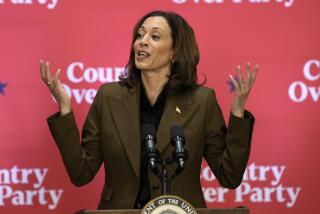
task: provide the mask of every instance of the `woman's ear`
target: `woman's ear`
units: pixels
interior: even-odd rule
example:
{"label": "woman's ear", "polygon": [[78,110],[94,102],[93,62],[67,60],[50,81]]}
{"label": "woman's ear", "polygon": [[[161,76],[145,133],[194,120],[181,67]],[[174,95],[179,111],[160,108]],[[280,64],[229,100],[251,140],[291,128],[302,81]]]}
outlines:
{"label": "woman's ear", "polygon": [[170,58],[171,63],[172,65],[175,61],[173,54]]}

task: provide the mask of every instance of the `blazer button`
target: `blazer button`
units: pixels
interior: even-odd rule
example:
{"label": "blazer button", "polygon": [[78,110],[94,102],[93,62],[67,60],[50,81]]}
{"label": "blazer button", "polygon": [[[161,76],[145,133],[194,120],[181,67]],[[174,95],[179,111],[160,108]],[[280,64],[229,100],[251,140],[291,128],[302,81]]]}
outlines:
{"label": "blazer button", "polygon": [[160,189],[160,187],[158,186],[152,186],[152,190],[154,190],[155,191]]}

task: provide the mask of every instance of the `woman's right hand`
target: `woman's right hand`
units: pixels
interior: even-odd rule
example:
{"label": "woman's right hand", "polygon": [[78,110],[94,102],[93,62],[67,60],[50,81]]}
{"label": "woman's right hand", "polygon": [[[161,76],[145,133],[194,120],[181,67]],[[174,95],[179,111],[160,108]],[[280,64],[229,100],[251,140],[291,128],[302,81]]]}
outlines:
{"label": "woman's right hand", "polygon": [[64,89],[59,79],[59,76],[61,71],[59,68],[57,71],[54,76],[54,77],[51,76],[50,71],[50,66],[49,62],[46,62],[41,60],[40,63],[40,69],[41,77],[44,82],[47,86],[57,102],[58,106],[60,110],[60,114],[63,115],[67,114],[67,113],[71,112],[71,100],[70,98]]}

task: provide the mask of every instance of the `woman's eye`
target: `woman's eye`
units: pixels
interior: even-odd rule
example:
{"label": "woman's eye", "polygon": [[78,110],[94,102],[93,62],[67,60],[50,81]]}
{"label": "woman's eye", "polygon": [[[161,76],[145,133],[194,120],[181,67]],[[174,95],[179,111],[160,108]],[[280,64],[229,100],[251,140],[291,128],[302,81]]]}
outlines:
{"label": "woman's eye", "polygon": [[137,36],[137,38],[139,38],[143,37],[143,34],[142,33],[138,33]]}
{"label": "woman's eye", "polygon": [[157,40],[161,38],[157,35],[152,35],[152,38],[155,40]]}

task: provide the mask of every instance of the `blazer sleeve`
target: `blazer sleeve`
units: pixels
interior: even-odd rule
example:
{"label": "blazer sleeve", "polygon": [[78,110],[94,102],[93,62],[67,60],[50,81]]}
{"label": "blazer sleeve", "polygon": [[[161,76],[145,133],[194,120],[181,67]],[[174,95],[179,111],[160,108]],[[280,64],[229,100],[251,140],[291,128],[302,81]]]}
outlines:
{"label": "blazer sleeve", "polygon": [[73,112],[71,112],[61,117],[59,112],[49,117],[47,120],[49,128],[62,157],[65,166],[72,183],[78,186],[84,185],[88,183],[93,179],[101,165],[102,161],[102,154],[100,142],[100,123],[101,99],[102,93],[100,87],[91,106],[83,127],[81,140]]}
{"label": "blazer sleeve", "polygon": [[204,150],[204,156],[208,164],[218,180],[220,184],[224,187],[233,189],[237,187],[241,184],[244,172],[249,158],[253,128],[255,119],[251,113],[245,110],[244,118],[237,117],[230,113],[228,128],[226,127],[222,112],[216,98],[214,91],[210,90],[207,101],[206,136],[206,140]]}

